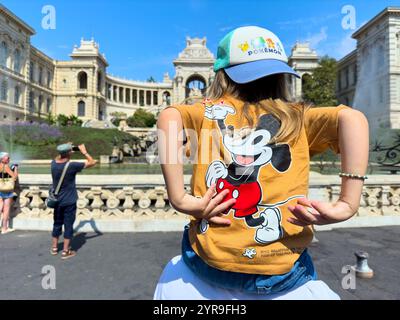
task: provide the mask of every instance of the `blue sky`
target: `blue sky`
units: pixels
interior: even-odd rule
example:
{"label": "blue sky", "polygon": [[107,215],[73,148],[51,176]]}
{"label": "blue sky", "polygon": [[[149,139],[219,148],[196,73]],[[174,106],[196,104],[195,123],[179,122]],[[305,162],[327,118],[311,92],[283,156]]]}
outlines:
{"label": "blue sky", "polygon": [[[251,0],[216,0],[212,1],[200,0],[171,0],[167,1],[155,0],[140,1],[126,0],[107,1],[103,0],[31,0],[27,1],[15,0],[1,0],[3,4],[36,30],[36,35],[31,39],[34,45],[55,59],[62,60],[68,59],[74,45],[79,43],[81,38],[89,39],[93,37],[100,45],[100,50],[104,53],[110,65],[108,73],[134,80],[146,80],[150,75],[160,82],[164,72],[174,73],[172,61],[185,46],[185,36],[198,37],[207,37],[207,46],[215,55],[218,42],[226,33],[237,27],[247,25],[256,25],[268,28],[279,36],[284,44],[287,56],[296,41],[309,41],[319,55],[328,54],[336,58],[341,58],[355,47],[355,42],[350,36],[355,30],[343,30],[342,25],[343,14],[341,12],[343,5],[351,5],[355,7],[357,28],[388,6],[395,6],[398,1],[374,0],[302,0],[259,1]],[[43,18],[42,9],[43,5],[53,5],[56,10],[56,30],[45,30],[40,26]]]}

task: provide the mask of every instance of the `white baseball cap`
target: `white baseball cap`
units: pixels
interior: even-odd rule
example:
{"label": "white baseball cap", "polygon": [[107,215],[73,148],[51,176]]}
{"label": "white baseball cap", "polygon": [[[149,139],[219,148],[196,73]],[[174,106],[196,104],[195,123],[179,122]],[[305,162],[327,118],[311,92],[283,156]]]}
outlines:
{"label": "white baseball cap", "polygon": [[4,158],[5,157],[9,157],[9,153],[5,152],[0,152],[0,160]]}
{"label": "white baseball cap", "polygon": [[248,26],[235,29],[226,35],[220,42],[218,46],[217,58],[214,64],[214,72],[223,69],[234,82],[239,83],[247,83],[269,75],[283,73],[291,74],[301,78],[288,64],[288,59],[286,55],[281,41],[276,35],[267,29],[254,26]]}

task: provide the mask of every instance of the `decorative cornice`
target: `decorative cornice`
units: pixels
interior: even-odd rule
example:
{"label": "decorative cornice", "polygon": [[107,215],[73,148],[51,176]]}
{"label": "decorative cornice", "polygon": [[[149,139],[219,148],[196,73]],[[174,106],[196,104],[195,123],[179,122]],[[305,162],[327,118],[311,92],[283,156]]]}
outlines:
{"label": "decorative cornice", "polygon": [[4,6],[5,5],[0,4],[0,13],[2,13],[10,19],[12,20],[22,28],[31,36],[37,33],[36,32],[36,31],[21,19],[14,14]]}
{"label": "decorative cornice", "polygon": [[352,34],[352,38],[356,39],[374,24],[384,17],[391,14],[400,15],[400,7],[387,7],[370,20],[364,25],[360,27],[357,31]]}
{"label": "decorative cornice", "polygon": [[174,65],[178,64],[187,63],[202,63],[213,64],[215,60],[213,54],[209,50],[206,45],[206,38],[194,38],[186,37],[186,46],[183,51],[179,53],[178,58],[173,61]]}
{"label": "decorative cornice", "polygon": [[344,64],[350,60],[355,59],[356,59],[357,55],[357,49],[355,49],[348,54],[342,58],[336,63],[339,65],[340,65]]}
{"label": "decorative cornice", "polygon": [[42,59],[46,60],[52,64],[55,65],[56,60],[55,60],[47,55],[37,48],[31,45],[30,47],[31,51],[31,55],[34,54],[38,56]]}
{"label": "decorative cornice", "polygon": [[159,89],[157,88],[164,89],[172,89],[172,83],[149,82],[141,81],[137,81],[126,79],[124,79],[107,74],[106,79],[110,81],[111,83],[112,84],[128,86],[136,87],[146,89]]}

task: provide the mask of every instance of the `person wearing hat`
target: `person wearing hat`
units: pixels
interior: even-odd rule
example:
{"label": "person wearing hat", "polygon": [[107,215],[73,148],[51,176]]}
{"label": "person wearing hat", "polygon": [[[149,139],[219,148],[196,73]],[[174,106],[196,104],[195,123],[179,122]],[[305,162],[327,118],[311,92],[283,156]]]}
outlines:
{"label": "person wearing hat", "polygon": [[75,221],[77,205],[76,204],[78,197],[76,185],[76,174],[82,171],[83,169],[95,166],[97,161],[90,156],[83,144],[78,146],[79,150],[86,158],[86,162],[76,162],[70,161],[73,153],[73,147],[72,143],[66,143],[57,146],[57,151],[59,155],[51,162],[51,172],[54,190],[57,186],[66,165],[68,165],[66,170],[64,179],[62,182],[60,190],[57,196],[58,203],[54,209],[54,219],[52,235],[52,246],[50,251],[52,255],[58,255],[58,240],[62,233],[62,228],[64,225],[64,235],[63,250],[61,256],[62,259],[67,259],[76,255],[76,253],[70,246],[71,240],[73,236],[73,225]]}
{"label": "person wearing hat", "polygon": [[[1,227],[1,234],[6,234],[15,231],[14,229],[9,227],[10,212],[12,207],[13,199],[15,195],[14,190],[9,192],[0,192],[0,213],[2,214]],[[9,166],[10,160],[10,155],[6,152],[0,152],[0,179],[7,178],[12,178],[17,181],[18,175],[17,165]]]}
{"label": "person wearing hat", "polygon": [[[190,223],[186,226],[183,234],[181,255],[172,259],[163,270],[155,290],[154,299],[338,299],[338,295],[318,278],[308,249],[313,237],[313,225],[323,225],[347,220],[357,212],[368,162],[368,121],[362,113],[347,106],[312,107],[306,103],[293,101],[288,83],[300,76],[289,66],[282,42],[272,31],[255,26],[234,29],[220,41],[214,66],[215,78],[208,90],[206,99],[200,104],[171,106],[162,111],[158,119],[160,160],[170,203],[176,210],[190,216]],[[331,203],[307,199],[310,157],[328,149],[341,154],[342,171],[342,187],[340,196]],[[182,146],[190,146],[189,154],[195,158],[190,194],[185,193],[182,164]]]}

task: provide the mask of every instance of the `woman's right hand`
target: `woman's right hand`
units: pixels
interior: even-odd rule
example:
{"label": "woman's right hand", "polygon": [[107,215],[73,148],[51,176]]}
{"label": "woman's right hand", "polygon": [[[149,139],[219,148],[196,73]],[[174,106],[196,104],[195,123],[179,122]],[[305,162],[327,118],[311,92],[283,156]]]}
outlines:
{"label": "woman's right hand", "polygon": [[235,203],[236,199],[232,198],[227,201],[223,202],[224,198],[229,192],[229,190],[225,190],[217,194],[216,195],[215,184],[212,184],[205,194],[202,198],[197,198],[187,194],[185,196],[182,200],[182,204],[178,210],[184,213],[190,214],[196,218],[201,219],[205,219],[212,223],[225,226],[229,226],[232,222],[228,219],[223,217],[223,213],[229,210]]}

